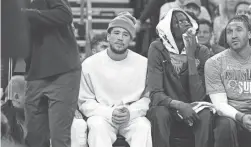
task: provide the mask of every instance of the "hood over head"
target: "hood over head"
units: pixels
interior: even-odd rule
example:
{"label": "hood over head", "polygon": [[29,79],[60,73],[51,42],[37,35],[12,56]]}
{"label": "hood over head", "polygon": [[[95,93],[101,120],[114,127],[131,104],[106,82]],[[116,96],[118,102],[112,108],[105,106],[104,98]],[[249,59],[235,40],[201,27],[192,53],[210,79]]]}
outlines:
{"label": "hood over head", "polygon": [[[168,51],[177,54],[179,54],[179,50],[174,39],[171,29],[171,21],[173,16],[173,12],[175,11],[179,11],[185,13],[183,14],[187,15],[187,16],[191,23],[194,30],[196,30],[198,29],[198,25],[196,21],[189,15],[183,10],[179,8],[172,8],[174,9],[170,9],[160,21],[157,26],[156,29],[158,35],[162,40],[164,45]],[[182,54],[186,54],[186,50],[184,48],[181,53]]]}

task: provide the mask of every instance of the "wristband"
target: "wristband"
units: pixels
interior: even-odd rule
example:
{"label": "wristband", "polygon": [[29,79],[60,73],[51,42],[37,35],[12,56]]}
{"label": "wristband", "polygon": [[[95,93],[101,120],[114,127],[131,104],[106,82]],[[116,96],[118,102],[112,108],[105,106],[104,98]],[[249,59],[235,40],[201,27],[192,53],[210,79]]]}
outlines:
{"label": "wristband", "polygon": [[243,119],[246,114],[242,115],[240,119],[241,119],[241,123],[243,123]]}
{"label": "wristband", "polygon": [[235,117],[235,118],[238,122],[243,123],[243,117],[246,115],[243,113],[237,113]]}
{"label": "wristband", "polygon": [[168,103],[168,108],[172,108],[170,106],[170,103],[174,100],[170,100]]}

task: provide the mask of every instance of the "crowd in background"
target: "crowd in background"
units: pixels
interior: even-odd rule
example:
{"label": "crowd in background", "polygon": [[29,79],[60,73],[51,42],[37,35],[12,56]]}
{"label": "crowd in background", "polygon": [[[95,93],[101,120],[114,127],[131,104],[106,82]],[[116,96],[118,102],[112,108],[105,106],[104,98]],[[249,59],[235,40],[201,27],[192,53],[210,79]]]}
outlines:
{"label": "crowd in background", "polygon": [[[196,40],[198,44],[206,46],[211,57],[229,48],[226,39],[226,26],[233,17],[237,15],[246,15],[248,19],[249,23],[251,23],[251,0],[177,0],[173,1],[167,0],[148,0],[143,10],[137,18],[138,18],[135,24],[137,34],[136,37],[136,41],[142,36],[142,27],[146,20],[150,19],[151,26],[149,29],[151,33],[151,37],[143,43],[148,44],[148,48],[139,48],[144,46],[140,40],[140,44],[136,42],[135,50],[143,55],[147,57],[151,54],[149,52],[150,45],[154,40],[160,38],[164,40],[159,33],[161,29],[158,28],[159,21],[163,20],[171,9],[180,9],[189,14],[189,17],[197,22],[198,26],[198,30],[196,30]],[[3,95],[1,105],[2,105],[1,122],[1,135],[2,143],[5,143],[9,145],[10,142],[14,142],[13,147],[18,144],[22,145],[27,134],[27,128],[24,127],[25,118],[24,117],[24,110],[25,88],[26,82],[23,76],[14,76],[11,81],[12,84],[7,86]],[[85,117],[81,111],[77,108],[72,127],[72,147],[85,147],[87,143],[86,136],[74,136],[79,130],[78,129],[83,123]],[[105,32],[96,35],[92,38],[91,45],[91,50],[93,55],[109,48],[110,45],[107,36],[110,32]],[[87,59],[84,51],[80,51],[80,60],[83,65]],[[12,93],[10,94],[8,90],[11,89],[7,87],[11,87]],[[83,119],[83,121],[77,122],[79,119]],[[87,133],[84,130],[82,134]],[[80,128],[87,127],[84,126]]]}
{"label": "crowd in background", "polygon": [[[191,15],[200,25],[197,31],[197,35],[199,43],[207,46],[213,55],[229,47],[226,42],[225,33],[224,29],[227,23],[231,18],[237,14],[242,15],[246,15],[250,20],[251,14],[250,0],[224,0],[222,1],[210,0],[162,0],[156,1],[152,0],[148,0],[144,7],[140,9],[143,10],[135,14],[138,18],[136,24],[137,35],[135,39],[137,45],[132,49],[142,55],[147,57],[148,49],[151,42],[155,40],[158,36],[156,32],[156,27],[159,21],[163,16],[166,12],[172,8],[181,8]],[[150,34],[148,39],[143,36],[146,35],[146,28]],[[150,23],[150,27],[145,27],[145,23]],[[82,51],[83,53],[86,51]]]}

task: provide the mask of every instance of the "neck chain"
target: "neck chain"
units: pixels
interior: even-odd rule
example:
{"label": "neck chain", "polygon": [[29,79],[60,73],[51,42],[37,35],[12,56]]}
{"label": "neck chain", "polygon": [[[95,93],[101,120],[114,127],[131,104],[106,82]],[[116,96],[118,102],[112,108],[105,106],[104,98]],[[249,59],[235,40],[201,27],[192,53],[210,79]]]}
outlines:
{"label": "neck chain", "polygon": [[232,51],[232,55],[234,59],[238,61],[239,63],[243,64],[247,64],[249,62],[251,55],[250,53],[248,57],[246,58],[248,59],[244,59],[240,57],[239,59],[236,58],[237,52],[236,54],[235,52],[236,55],[234,55],[234,52],[233,54],[234,51]]}

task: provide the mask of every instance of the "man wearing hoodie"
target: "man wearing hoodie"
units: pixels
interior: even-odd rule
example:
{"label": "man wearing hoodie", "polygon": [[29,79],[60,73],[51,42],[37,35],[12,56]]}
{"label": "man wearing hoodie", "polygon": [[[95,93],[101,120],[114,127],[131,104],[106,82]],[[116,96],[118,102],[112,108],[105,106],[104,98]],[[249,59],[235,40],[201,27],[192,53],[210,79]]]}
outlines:
{"label": "man wearing hoodie", "polygon": [[79,96],[80,109],[87,118],[87,125],[89,129],[88,140],[89,147],[112,147],[112,144],[115,142],[117,134],[124,136],[130,147],[152,147],[151,136],[151,128],[150,123],[145,116],[148,109],[150,100],[146,88],[147,59],[139,54],[133,52],[128,49],[129,44],[135,36],[136,32],[135,24],[136,20],[129,12],[123,12],[113,19],[109,24],[107,31],[107,40],[109,43],[109,48],[98,53],[86,59],[82,64],[82,72]]}
{"label": "man wearing hoodie", "polygon": [[66,0],[32,0],[28,9],[22,9],[22,12],[27,16],[31,31],[31,48],[29,58],[26,60],[27,74],[26,78],[27,82],[25,106],[25,117],[28,133],[26,138],[26,142],[29,147],[49,147],[51,138],[52,147],[69,147],[71,144],[71,127],[75,111],[77,107],[81,71],[81,67],[77,45],[72,26],[72,22],[73,18],[69,4]]}
{"label": "man wearing hoodie", "polygon": [[156,28],[160,38],[153,42],[150,46],[148,56],[148,81],[147,83],[149,87],[151,100],[150,107],[147,115],[150,121],[152,126],[153,146],[158,147],[169,147],[170,139],[171,129],[174,124],[177,125],[190,127],[193,131],[195,138],[195,147],[210,147],[211,127],[211,117],[212,115],[209,109],[205,109],[197,114],[192,108],[191,102],[202,101],[206,98],[205,88],[203,78],[205,61],[210,57],[210,53],[207,47],[196,43],[196,38],[194,33],[189,29],[197,29],[198,25],[187,13],[182,10],[177,8],[169,11],[166,15],[159,23]]}

